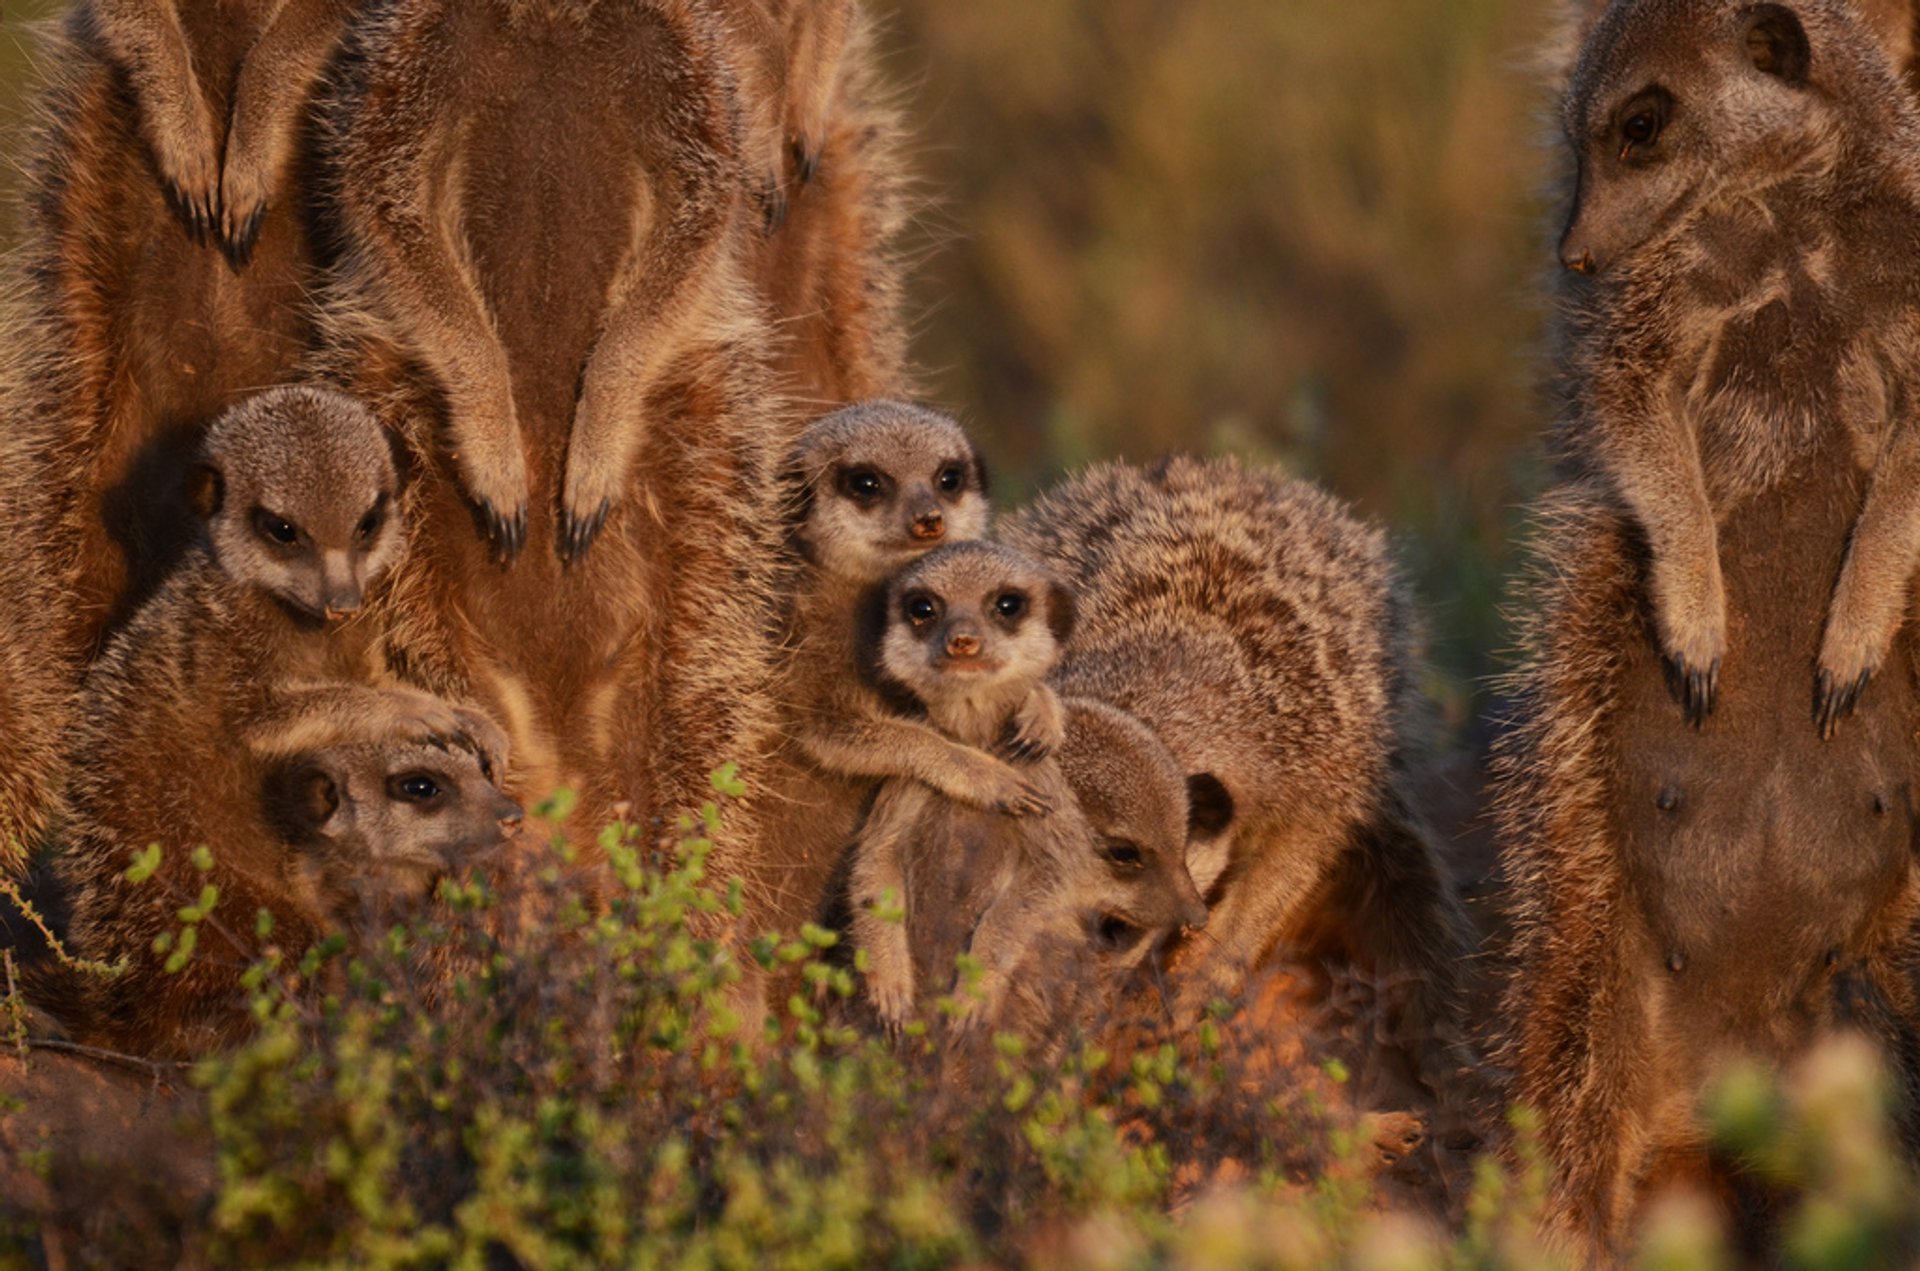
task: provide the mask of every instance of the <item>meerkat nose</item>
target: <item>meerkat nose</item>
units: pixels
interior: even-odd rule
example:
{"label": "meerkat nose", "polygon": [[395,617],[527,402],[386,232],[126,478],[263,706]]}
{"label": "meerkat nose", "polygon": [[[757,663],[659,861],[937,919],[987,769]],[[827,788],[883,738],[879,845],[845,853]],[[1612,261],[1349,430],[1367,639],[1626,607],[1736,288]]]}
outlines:
{"label": "meerkat nose", "polygon": [[1577,258],[1570,252],[1563,257],[1563,263],[1568,270],[1584,276],[1590,276],[1596,272],[1596,265],[1589,251],[1581,251]]}
{"label": "meerkat nose", "polygon": [[929,541],[938,539],[944,535],[944,518],[939,512],[922,515],[913,521],[910,532],[915,539]]}
{"label": "meerkat nose", "polygon": [[979,654],[981,647],[981,641],[976,635],[966,632],[956,632],[948,636],[945,647],[949,656],[959,658],[972,658]]}

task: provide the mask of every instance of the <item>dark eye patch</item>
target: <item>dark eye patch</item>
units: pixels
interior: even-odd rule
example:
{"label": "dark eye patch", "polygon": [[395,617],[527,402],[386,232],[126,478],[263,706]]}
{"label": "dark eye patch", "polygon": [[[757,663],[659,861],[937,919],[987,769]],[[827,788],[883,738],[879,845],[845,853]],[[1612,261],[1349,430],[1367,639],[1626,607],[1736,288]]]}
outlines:
{"label": "dark eye patch", "polygon": [[298,541],[299,531],[292,523],[262,508],[255,508],[252,519],[255,530],[261,537],[281,546],[292,546]]}
{"label": "dark eye patch", "polygon": [[837,484],[843,495],[857,502],[871,502],[880,498],[885,494],[887,485],[886,478],[876,469],[862,465],[846,468],[840,472]]}
{"label": "dark eye patch", "polygon": [[356,527],[356,538],[364,544],[372,539],[384,522],[388,500],[387,494],[382,492],[362,518]]}
{"label": "dark eye patch", "polygon": [[389,793],[396,801],[421,804],[434,802],[444,793],[439,782],[427,773],[405,773],[389,779]]}
{"label": "dark eye patch", "polygon": [[964,488],[966,480],[965,470],[963,466],[957,463],[950,463],[942,468],[936,476],[936,485],[942,493],[956,493]]}
{"label": "dark eye patch", "polygon": [[1108,839],[1103,842],[1101,849],[1102,855],[1111,863],[1129,869],[1139,869],[1145,866],[1144,854],[1136,843],[1121,839]]}
{"label": "dark eye patch", "polygon": [[1024,593],[1016,591],[1008,591],[1000,594],[994,601],[995,612],[1005,619],[1016,619],[1027,613],[1030,605],[1028,598]]}
{"label": "dark eye patch", "polygon": [[1617,116],[1622,159],[1652,147],[1664,132],[1671,116],[1673,99],[1665,89],[1654,86],[1638,94],[1623,107]]}
{"label": "dark eye patch", "polygon": [[902,604],[902,612],[911,624],[918,626],[922,626],[937,619],[939,615],[939,606],[933,598],[921,593],[914,593],[906,597]]}

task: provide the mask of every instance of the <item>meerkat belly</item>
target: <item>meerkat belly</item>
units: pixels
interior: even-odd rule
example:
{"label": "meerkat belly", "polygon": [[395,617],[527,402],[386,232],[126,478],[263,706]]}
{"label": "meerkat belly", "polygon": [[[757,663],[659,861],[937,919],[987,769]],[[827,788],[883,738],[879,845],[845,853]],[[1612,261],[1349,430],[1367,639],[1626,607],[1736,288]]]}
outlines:
{"label": "meerkat belly", "polygon": [[1857,727],[1824,741],[1809,722],[1810,698],[1805,671],[1816,655],[1827,601],[1862,494],[1859,474],[1829,466],[1830,476],[1799,479],[1740,508],[1726,523],[1721,547],[1729,594],[1730,644],[1723,673],[1729,690],[1719,710],[1698,730],[1687,727],[1671,706],[1656,650],[1623,632],[1618,705],[1610,721],[1620,774],[1615,816],[1628,878],[1672,999],[1692,1027],[1743,1032],[1819,988],[1832,969],[1862,957],[1876,922],[1912,887],[1914,741],[1910,724],[1916,704],[1907,637],[1862,701]]}

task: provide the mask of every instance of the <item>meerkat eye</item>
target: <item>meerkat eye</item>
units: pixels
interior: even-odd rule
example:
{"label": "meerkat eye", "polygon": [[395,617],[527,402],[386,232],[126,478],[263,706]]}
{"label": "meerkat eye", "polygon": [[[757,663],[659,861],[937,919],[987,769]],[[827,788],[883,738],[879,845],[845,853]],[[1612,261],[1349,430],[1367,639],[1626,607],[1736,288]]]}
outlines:
{"label": "meerkat eye", "polygon": [[937,619],[939,612],[937,604],[927,595],[915,594],[906,598],[902,607],[903,612],[913,626],[922,626]]}
{"label": "meerkat eye", "polygon": [[1102,852],[1106,859],[1112,863],[1131,869],[1144,868],[1145,858],[1138,845],[1126,840],[1107,839],[1102,847]]}
{"label": "meerkat eye", "polygon": [[256,509],[253,519],[256,530],[262,537],[284,546],[290,546],[296,543],[299,537],[297,529],[293,524],[262,509]]}
{"label": "meerkat eye", "polygon": [[355,531],[356,539],[363,544],[371,541],[382,525],[386,496],[383,494],[360,520]]}
{"label": "meerkat eye", "polygon": [[1660,136],[1668,119],[1671,107],[1671,100],[1664,90],[1653,89],[1634,99],[1622,112],[1620,128],[1622,143],[1622,158],[1628,157],[1635,150],[1650,147]]}
{"label": "meerkat eye", "polygon": [[439,784],[431,777],[419,772],[395,777],[390,780],[390,795],[398,801],[414,803],[429,803],[438,799],[442,792]]}
{"label": "meerkat eye", "polygon": [[948,465],[941,470],[937,477],[938,488],[943,492],[951,493],[960,490],[964,484],[965,476],[963,469],[958,465]]}
{"label": "meerkat eye", "polygon": [[1018,619],[1028,610],[1028,599],[1023,593],[1010,591],[1002,594],[996,600],[994,606],[997,613],[1008,619]]}
{"label": "meerkat eye", "polygon": [[846,495],[859,501],[870,501],[882,496],[884,484],[880,474],[871,468],[858,467],[849,469],[843,473],[840,479],[841,488]]}

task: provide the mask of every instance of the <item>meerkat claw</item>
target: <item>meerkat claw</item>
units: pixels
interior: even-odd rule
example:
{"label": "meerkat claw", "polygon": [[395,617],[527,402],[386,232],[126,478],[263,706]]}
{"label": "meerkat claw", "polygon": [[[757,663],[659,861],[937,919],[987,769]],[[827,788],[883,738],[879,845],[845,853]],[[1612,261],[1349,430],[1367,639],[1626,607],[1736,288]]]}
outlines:
{"label": "meerkat claw", "polygon": [[603,499],[591,515],[583,519],[576,519],[570,510],[563,508],[561,513],[560,550],[562,560],[570,564],[581,559],[597,539],[610,513],[610,501]]}
{"label": "meerkat claw", "polygon": [[789,208],[788,195],[777,185],[770,185],[760,195],[764,217],[764,232],[770,235],[779,229],[785,222]]}
{"label": "meerkat claw", "polygon": [[1721,663],[1718,658],[1705,667],[1694,666],[1676,655],[1664,659],[1670,689],[1682,707],[1686,723],[1698,730],[1717,705],[1718,686]]}
{"label": "meerkat claw", "polygon": [[1814,716],[1822,740],[1830,740],[1836,732],[1839,721],[1855,710],[1873,675],[1873,670],[1862,671],[1850,684],[1838,685],[1830,672],[1823,670],[1818,674]]}
{"label": "meerkat claw", "polygon": [[237,270],[246,267],[250,262],[267,210],[264,204],[255,209],[237,229],[224,226],[220,239],[222,250],[230,265]]}
{"label": "meerkat claw", "polygon": [[811,146],[806,138],[796,137],[789,143],[797,177],[802,184],[810,184],[818,172],[821,157],[819,150]]}
{"label": "meerkat claw", "polygon": [[527,514],[524,507],[517,509],[510,515],[503,514],[489,502],[482,502],[478,509],[486,537],[494,544],[496,561],[503,566],[512,564],[524,546],[527,526]]}

